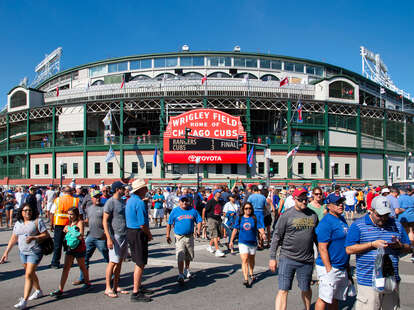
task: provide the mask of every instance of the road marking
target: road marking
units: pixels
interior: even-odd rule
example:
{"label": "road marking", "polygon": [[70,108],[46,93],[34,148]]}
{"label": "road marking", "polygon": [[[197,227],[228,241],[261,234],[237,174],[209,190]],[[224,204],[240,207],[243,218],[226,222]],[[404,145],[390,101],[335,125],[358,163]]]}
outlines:
{"label": "road marking", "polygon": [[[241,272],[241,263],[234,264],[222,263],[198,262],[193,261],[191,264],[191,269],[197,269],[220,268],[227,268],[231,267],[237,269],[237,271]],[[148,258],[148,265],[153,266],[158,266],[165,267],[163,266],[173,267],[177,267],[177,261],[173,259],[173,260],[160,259],[154,258]],[[414,284],[414,275],[401,274],[403,275],[400,275],[402,283],[409,284]],[[264,266],[255,266],[255,271],[265,272],[269,270],[269,268]],[[223,258],[217,258],[218,261]]]}

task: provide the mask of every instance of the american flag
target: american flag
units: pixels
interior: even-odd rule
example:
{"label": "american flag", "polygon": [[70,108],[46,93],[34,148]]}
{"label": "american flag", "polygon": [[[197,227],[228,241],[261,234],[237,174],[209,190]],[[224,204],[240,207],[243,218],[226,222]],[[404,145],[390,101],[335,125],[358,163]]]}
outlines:
{"label": "american flag", "polygon": [[294,155],[298,152],[299,146],[297,146],[291,150],[287,155],[286,158],[288,158],[292,156],[296,156]]}

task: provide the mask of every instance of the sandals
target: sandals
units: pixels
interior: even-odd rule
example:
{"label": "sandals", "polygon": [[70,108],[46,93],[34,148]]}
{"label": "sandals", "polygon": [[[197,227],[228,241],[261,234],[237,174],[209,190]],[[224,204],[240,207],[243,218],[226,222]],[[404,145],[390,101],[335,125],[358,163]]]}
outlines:
{"label": "sandals", "polygon": [[117,288],[117,293],[122,294],[129,294],[129,291],[123,290],[121,288]]}
{"label": "sandals", "polygon": [[49,294],[49,295],[53,297],[59,298],[60,297],[63,295],[63,291],[62,291],[58,289],[53,291]]}
{"label": "sandals", "polygon": [[247,280],[243,280],[243,284],[247,289],[249,286],[249,281]]}
{"label": "sandals", "polygon": [[251,282],[255,282],[256,280],[256,276],[254,275],[249,275],[249,277],[251,280]]}
{"label": "sandals", "polygon": [[105,295],[111,298],[118,298],[118,295],[112,291],[108,292],[105,291],[104,294]]}

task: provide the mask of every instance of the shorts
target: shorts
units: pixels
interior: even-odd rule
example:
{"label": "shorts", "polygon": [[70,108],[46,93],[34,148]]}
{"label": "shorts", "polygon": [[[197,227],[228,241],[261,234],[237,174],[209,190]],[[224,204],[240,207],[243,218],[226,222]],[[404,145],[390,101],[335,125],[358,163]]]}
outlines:
{"label": "shorts", "polygon": [[127,237],[131,252],[131,258],[134,263],[138,266],[142,266],[147,264],[148,258],[148,237],[143,230],[139,229],[131,229],[127,228]]}
{"label": "shorts", "polygon": [[348,287],[349,282],[348,275],[346,270],[341,270],[333,267],[329,274],[326,272],[326,268],[323,266],[316,265],[316,269],[319,282],[319,298],[329,304],[332,304],[333,299],[345,301],[347,297]]}
{"label": "shorts", "polygon": [[345,205],[345,212],[351,212],[355,211],[355,205]]}
{"label": "shorts", "polygon": [[14,206],[6,205],[5,208],[6,211],[14,210]]}
{"label": "shorts", "polygon": [[170,209],[166,208],[165,211],[165,212],[168,216],[172,211],[172,209]]}
{"label": "shorts", "polygon": [[264,227],[266,227],[271,226],[272,222],[272,216],[269,214],[265,216],[264,219]]}
{"label": "shorts", "polygon": [[264,212],[262,211],[254,211],[254,213],[257,219],[257,227],[265,227],[264,220],[265,216],[264,218]]}
{"label": "shorts", "polygon": [[357,310],[385,309],[393,310],[400,309],[400,305],[399,290],[398,283],[396,291],[390,294],[385,294],[377,292],[370,286],[364,286],[358,284],[355,308]]}
{"label": "shorts", "polygon": [[20,257],[22,264],[30,263],[33,264],[38,265],[40,262],[43,256],[43,254],[41,253],[36,253],[32,252],[31,254],[24,254],[20,252]]}
{"label": "shorts", "polygon": [[208,231],[210,235],[210,238],[221,238],[221,220],[217,220],[212,218],[208,218],[207,221]]}
{"label": "shorts", "polygon": [[186,261],[187,260],[192,261],[194,258],[194,236],[192,235],[175,235],[176,241],[176,257],[178,262]]}
{"label": "shorts", "polygon": [[83,239],[75,249],[71,250],[68,248],[67,247],[66,254],[72,256],[76,258],[81,258],[86,256],[86,245],[84,240]]}
{"label": "shorts", "polygon": [[127,237],[125,236],[119,236],[115,235],[117,236],[111,236],[112,241],[113,243],[113,247],[112,249],[108,249],[109,251],[109,261],[117,264],[121,262],[123,259],[127,257],[128,251],[128,246]]}
{"label": "shorts", "polygon": [[53,205],[53,201],[52,203],[47,203],[47,205],[46,210],[49,211],[50,211]]}
{"label": "shorts", "polygon": [[313,263],[306,263],[298,262],[282,256],[279,261],[278,274],[279,274],[278,279],[279,290],[283,290],[287,291],[291,290],[294,277],[296,272],[296,274],[298,285],[301,291],[310,291],[310,283],[312,279]]}
{"label": "shorts", "polygon": [[238,244],[239,252],[240,254],[244,254],[255,255],[256,253],[257,246],[253,245],[249,245],[241,243]]}
{"label": "shorts", "polygon": [[153,218],[157,219],[158,218],[163,218],[164,216],[164,211],[161,207],[161,209],[154,209],[153,214]]}

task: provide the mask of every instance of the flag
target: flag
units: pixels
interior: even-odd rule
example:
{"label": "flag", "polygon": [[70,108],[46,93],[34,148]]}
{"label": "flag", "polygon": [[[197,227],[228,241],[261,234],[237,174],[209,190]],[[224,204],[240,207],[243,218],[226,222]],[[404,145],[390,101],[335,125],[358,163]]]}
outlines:
{"label": "flag", "polygon": [[243,83],[246,83],[247,84],[249,79],[249,75],[247,74],[245,74],[243,79]]}
{"label": "flag", "polygon": [[110,147],[110,148],[106,156],[105,161],[107,163],[112,160],[115,156],[115,154],[111,146]]}
{"label": "flag", "polygon": [[88,91],[91,85],[90,84],[90,80],[88,80],[88,82],[86,86],[86,91]]}
{"label": "flag", "polygon": [[253,166],[253,159],[254,155],[253,157],[254,151],[254,144],[250,151],[248,155],[247,161],[250,168],[251,167]]}
{"label": "flag", "polygon": [[58,98],[59,94],[59,88],[60,87],[56,86],[56,95]]}
{"label": "flag", "polygon": [[121,88],[120,86],[121,90],[124,86],[125,82],[125,76],[123,73],[122,78]]}
{"label": "flag", "polygon": [[110,110],[106,115],[104,119],[102,120],[105,126],[111,126],[112,117],[111,112]]}
{"label": "flag", "polygon": [[291,150],[287,155],[286,157],[287,159],[292,156],[296,156],[294,155],[298,152],[299,146],[297,146]]}
{"label": "flag", "polygon": [[157,165],[157,147],[155,147],[155,149],[153,157],[154,167],[158,166]]}
{"label": "flag", "polygon": [[202,86],[206,81],[207,83],[207,75],[204,75],[201,80]]}
{"label": "flag", "polygon": [[386,92],[384,88],[382,86],[380,89],[380,94],[385,94]]}
{"label": "flag", "polygon": [[303,122],[302,113],[302,104],[299,100],[297,110],[298,115],[297,119],[297,123],[301,123]]}
{"label": "flag", "polygon": [[289,84],[289,80],[288,77],[285,77],[284,79],[280,81],[280,87],[285,86],[283,85]]}
{"label": "flag", "polygon": [[353,94],[353,90],[351,89],[349,90],[347,90],[346,93],[348,95],[352,95]]}

